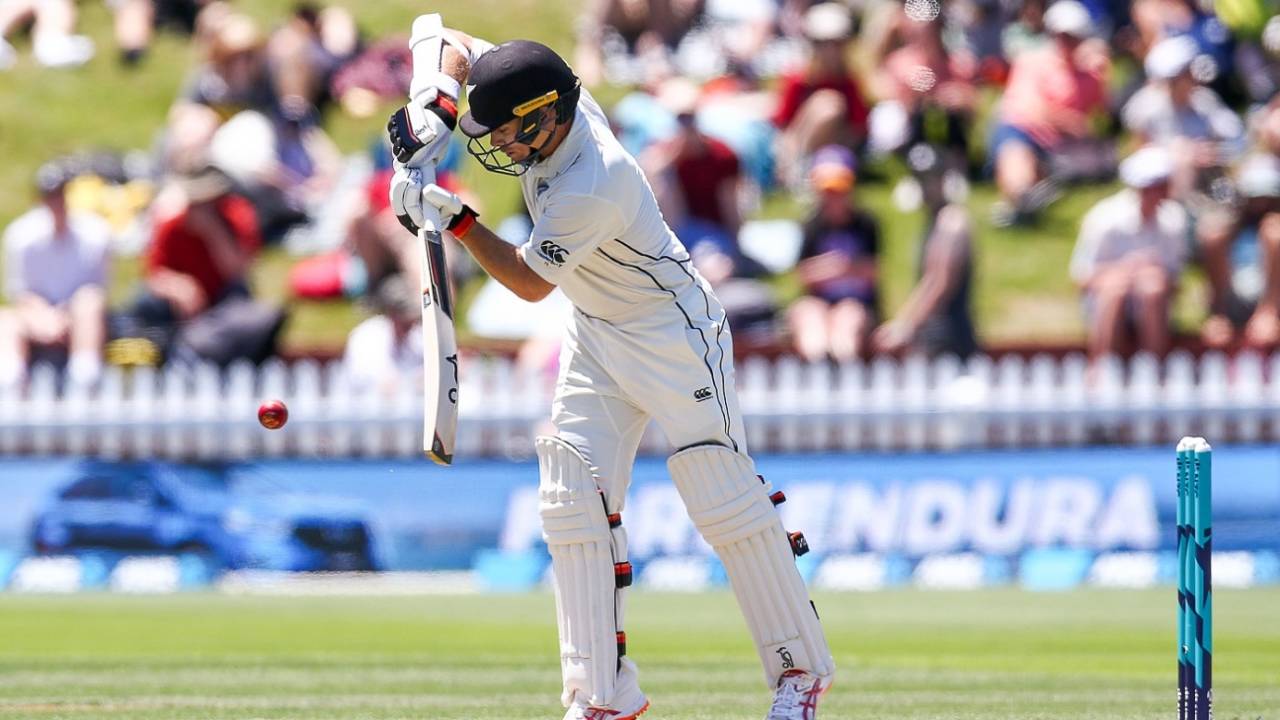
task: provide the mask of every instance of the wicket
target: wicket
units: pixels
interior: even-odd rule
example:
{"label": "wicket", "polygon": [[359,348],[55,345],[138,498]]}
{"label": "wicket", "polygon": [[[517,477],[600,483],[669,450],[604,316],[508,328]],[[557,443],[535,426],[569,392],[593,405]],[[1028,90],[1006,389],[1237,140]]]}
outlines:
{"label": "wicket", "polygon": [[1212,454],[1210,445],[1201,437],[1185,437],[1177,445],[1177,502],[1176,525],[1179,569],[1178,594],[1178,720],[1212,720],[1212,606],[1211,587],[1212,493]]}

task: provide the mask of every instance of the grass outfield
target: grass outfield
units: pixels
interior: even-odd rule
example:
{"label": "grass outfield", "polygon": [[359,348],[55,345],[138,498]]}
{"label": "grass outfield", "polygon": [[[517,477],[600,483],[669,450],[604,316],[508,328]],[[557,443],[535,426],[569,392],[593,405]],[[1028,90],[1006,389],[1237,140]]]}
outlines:
{"label": "grass outfield", "polygon": [[[560,718],[551,596],[541,595],[342,599],[251,598],[198,595],[170,597],[73,596],[69,597],[0,596],[0,718],[228,718],[504,720]],[[1174,592],[1170,588],[1152,591],[1095,591],[1043,595],[1006,590],[955,593],[911,591],[818,596],[841,674],[822,706],[822,718],[973,718],[1162,720],[1174,716]],[[635,593],[627,616],[631,655],[640,665],[654,720],[727,720],[763,717],[769,698],[731,596]],[[1216,593],[1216,716],[1222,720],[1280,717],[1280,588]]]}

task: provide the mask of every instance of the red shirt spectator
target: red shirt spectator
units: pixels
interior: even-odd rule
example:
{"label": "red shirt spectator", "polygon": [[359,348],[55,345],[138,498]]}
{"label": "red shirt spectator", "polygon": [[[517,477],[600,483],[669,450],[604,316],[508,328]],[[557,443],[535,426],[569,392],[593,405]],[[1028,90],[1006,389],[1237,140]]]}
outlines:
{"label": "red shirt spectator", "polygon": [[1089,132],[1087,118],[1090,113],[1105,109],[1107,100],[1106,77],[1107,69],[1105,56],[1091,57],[1088,64],[1080,63],[1080,56],[1088,54],[1077,52],[1071,57],[1057,44],[1020,54],[1013,63],[1000,110],[1002,122],[1023,131],[1043,148],[1053,148],[1065,137],[1085,137]]}
{"label": "red shirt spectator", "polygon": [[703,144],[701,155],[683,154],[675,160],[674,169],[684,195],[687,212],[690,216],[706,220],[724,226],[735,220],[724,216],[721,200],[722,187],[728,182],[735,181],[740,175],[740,162],[733,150],[719,140],[706,136],[699,136]]}
{"label": "red shirt spectator", "polygon": [[[146,260],[148,274],[162,268],[193,277],[210,301],[216,301],[231,282],[240,278],[224,274],[209,245],[218,239],[208,237],[192,219],[196,204],[184,211],[162,220],[156,224]],[[246,255],[255,254],[261,244],[257,216],[251,203],[242,197],[229,194],[207,202]]]}
{"label": "red shirt spectator", "polygon": [[947,53],[941,42],[940,29],[933,23],[913,23],[911,29],[915,34],[912,42],[890,53],[882,63],[878,83],[873,83],[873,89],[884,99],[897,101],[910,111],[916,109],[926,99],[949,110],[970,111],[976,101],[976,89],[971,78],[963,72],[963,66]]}
{"label": "red shirt spectator", "polygon": [[837,92],[845,98],[848,111],[848,124],[858,137],[866,137],[868,110],[861,88],[852,76],[845,75],[810,78],[808,73],[802,70],[786,73],[780,78],[779,91],[779,103],[772,119],[774,125],[779,128],[787,128],[794,119],[804,101],[819,90],[829,89]]}

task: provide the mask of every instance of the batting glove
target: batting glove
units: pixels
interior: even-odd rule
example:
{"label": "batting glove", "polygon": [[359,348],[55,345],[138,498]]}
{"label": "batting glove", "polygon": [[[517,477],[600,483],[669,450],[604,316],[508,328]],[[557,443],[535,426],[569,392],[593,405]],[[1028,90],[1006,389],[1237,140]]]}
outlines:
{"label": "batting glove", "polygon": [[461,239],[469,230],[479,215],[455,194],[433,183],[427,183],[420,168],[397,166],[392,178],[389,191],[391,207],[397,218],[404,227],[415,235],[425,224],[424,206],[436,210],[445,228]]}
{"label": "batting glove", "polygon": [[408,166],[422,167],[428,164],[437,165],[446,153],[451,134],[457,123],[457,107],[452,99],[433,88],[392,114],[386,126],[395,159]]}
{"label": "batting glove", "polygon": [[423,173],[418,167],[403,167],[397,163],[389,188],[390,205],[398,220],[407,230],[416,235],[418,231],[425,223],[422,204],[424,183]]}
{"label": "batting glove", "polygon": [[479,214],[472,208],[464,203],[459,196],[433,183],[428,185],[423,189],[422,196],[423,202],[432,206],[438,211],[445,228],[458,238],[464,237],[474,224]]}

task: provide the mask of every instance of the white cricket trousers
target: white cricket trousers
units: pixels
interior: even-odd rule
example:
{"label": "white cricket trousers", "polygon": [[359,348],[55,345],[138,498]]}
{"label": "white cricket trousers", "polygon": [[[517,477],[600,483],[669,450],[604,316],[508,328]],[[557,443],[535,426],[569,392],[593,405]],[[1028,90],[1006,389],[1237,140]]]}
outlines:
{"label": "white cricket trousers", "polygon": [[598,475],[611,512],[621,512],[638,445],[649,419],[655,420],[674,449],[715,442],[747,455],[746,437],[735,387],[732,341],[721,306],[712,295],[698,290],[640,317],[617,325],[574,311],[560,356],[560,371],[551,412],[558,435],[578,449]]}

